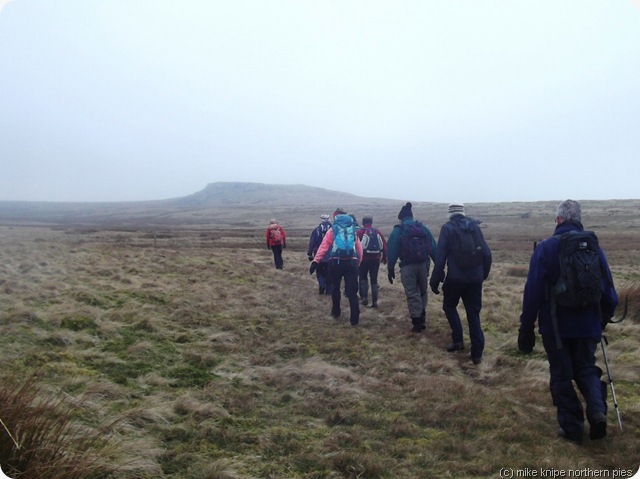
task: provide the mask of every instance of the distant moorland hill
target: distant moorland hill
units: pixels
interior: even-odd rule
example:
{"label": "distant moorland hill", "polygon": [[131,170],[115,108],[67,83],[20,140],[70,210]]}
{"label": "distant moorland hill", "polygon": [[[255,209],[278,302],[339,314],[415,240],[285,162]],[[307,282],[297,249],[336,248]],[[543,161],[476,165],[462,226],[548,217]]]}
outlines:
{"label": "distant moorland hill", "polygon": [[[389,226],[396,222],[397,212],[408,198],[402,200],[364,197],[342,192],[302,185],[282,185],[236,182],[217,182],[209,184],[202,190],[191,195],[172,199],[148,201],[100,203],[42,202],[20,202],[0,201],[0,225],[59,225],[81,227],[99,227],[153,229],[191,226],[199,228],[217,226],[237,228],[261,228],[272,216],[290,227],[308,228],[317,224],[319,214],[329,214],[339,206],[346,208],[359,219],[365,214],[373,214],[378,225]],[[468,213],[486,221],[499,221],[517,218],[547,221],[560,199],[553,201],[466,204]],[[624,222],[625,227],[640,228],[637,212],[640,200],[617,200],[597,201],[583,201],[583,208],[588,212],[591,223],[606,224],[612,221]],[[432,224],[439,224],[445,219],[446,203],[412,201],[416,217]]]}

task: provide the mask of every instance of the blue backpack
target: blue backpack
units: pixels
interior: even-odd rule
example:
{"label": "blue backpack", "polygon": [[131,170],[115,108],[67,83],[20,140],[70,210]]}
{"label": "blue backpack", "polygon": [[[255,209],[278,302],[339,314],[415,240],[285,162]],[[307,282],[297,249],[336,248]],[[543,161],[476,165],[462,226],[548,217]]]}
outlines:
{"label": "blue backpack", "polygon": [[334,239],[331,252],[331,258],[344,259],[349,259],[357,257],[357,254],[355,246],[356,238],[356,227],[351,216],[344,214],[335,216],[332,228],[333,230]]}

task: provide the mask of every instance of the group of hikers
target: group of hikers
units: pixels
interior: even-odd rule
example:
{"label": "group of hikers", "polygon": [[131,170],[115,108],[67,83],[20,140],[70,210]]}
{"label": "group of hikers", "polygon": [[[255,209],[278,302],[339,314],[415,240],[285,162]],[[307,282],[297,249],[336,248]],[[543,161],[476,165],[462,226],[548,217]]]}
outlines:
{"label": "group of hikers", "polygon": [[[395,266],[399,263],[400,274],[414,334],[426,330],[427,286],[435,294],[443,293],[443,310],[450,326],[452,342],[446,348],[448,352],[464,351],[463,327],[457,308],[462,301],[468,323],[471,361],[476,365],[482,363],[485,341],[480,318],[483,284],[491,271],[492,253],[484,238],[479,221],[468,216],[462,203],[450,204],[447,209],[448,221],[442,225],[437,242],[427,226],[414,218],[411,203],[407,202],[399,211],[398,220],[387,240],[374,225],[372,215],[363,216],[361,227],[354,216],[339,207],[331,216],[322,214],[320,223],[310,235],[307,255],[310,262],[309,272],[316,275],[319,294],[331,295],[331,314],[335,319],[341,317],[341,286],[344,279],[344,291],[349,303],[351,326],[358,326],[361,305],[377,308],[379,297],[378,273],[381,264],[387,266],[387,277],[391,284],[396,279]],[[606,437],[607,387],[602,378],[602,371],[596,364],[595,353],[605,327],[613,318],[618,301],[607,259],[593,232],[583,230],[580,203],[567,199],[557,207],[554,234],[534,247],[524,290],[518,335],[518,349],[525,354],[531,353],[535,345],[535,325],[536,321],[549,364],[551,397],[557,409],[558,436],[577,443],[583,442],[585,415],[590,426],[589,437],[593,440]],[[273,218],[266,234],[267,246],[273,253],[276,268],[283,269],[282,250],[287,247],[285,230]],[[584,409],[573,385],[574,381],[586,404]],[[429,279],[431,261],[434,265]]]}

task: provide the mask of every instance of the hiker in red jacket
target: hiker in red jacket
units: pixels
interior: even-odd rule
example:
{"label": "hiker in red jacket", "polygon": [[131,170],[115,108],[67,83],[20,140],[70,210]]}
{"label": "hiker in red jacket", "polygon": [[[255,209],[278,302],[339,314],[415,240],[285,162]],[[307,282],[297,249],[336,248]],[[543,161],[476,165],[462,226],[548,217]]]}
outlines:
{"label": "hiker in red jacket", "polygon": [[286,249],[286,234],[283,228],[279,225],[277,223],[276,219],[271,219],[270,224],[266,231],[266,236],[267,248],[273,252],[274,260],[276,269],[283,269],[283,263],[282,252],[285,247]]}

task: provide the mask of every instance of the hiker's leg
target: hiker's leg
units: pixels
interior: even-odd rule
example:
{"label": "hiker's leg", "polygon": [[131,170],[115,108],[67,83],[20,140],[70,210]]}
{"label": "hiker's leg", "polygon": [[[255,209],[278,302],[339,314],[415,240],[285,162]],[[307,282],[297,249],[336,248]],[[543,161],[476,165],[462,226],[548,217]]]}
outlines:
{"label": "hiker's leg", "polygon": [[326,262],[320,263],[325,265],[325,275],[326,285],[325,294],[330,295],[332,295],[333,287],[332,261],[328,261]]}
{"label": "hiker's leg", "polygon": [[445,278],[442,288],[443,294],[443,304],[442,308],[450,326],[452,337],[452,343],[462,345],[463,343],[463,331],[461,321],[457,309],[460,300],[462,288],[460,284]]}
{"label": "hiker's leg", "polygon": [[378,280],[378,275],[380,263],[378,260],[372,262],[370,269],[371,286],[372,294],[372,306],[377,306],[378,298],[379,287]]}
{"label": "hiker's leg", "polygon": [[271,247],[274,255],[274,261],[276,269],[282,269],[283,267],[283,260],[282,256],[283,246],[281,245],[275,245]]}
{"label": "hiker's leg", "polygon": [[553,402],[557,409],[557,420],[567,438],[576,441],[581,441],[584,430],[584,415],[582,405],[573,386],[573,371],[571,353],[572,345],[569,340],[562,340],[563,349],[558,349],[555,336],[542,336],[543,342],[549,363],[550,377],[550,389]]}
{"label": "hiker's leg", "polygon": [[401,279],[405,293],[408,308],[411,318],[420,318],[423,310],[423,306],[421,294],[418,284],[418,275],[419,269],[418,265],[412,264],[405,265],[400,269]]}
{"label": "hiker's leg", "polygon": [[426,328],[426,310],[428,302],[428,292],[427,288],[428,284],[428,271],[426,262],[417,265],[416,280],[417,278],[417,285],[420,295],[421,303],[422,307],[419,324],[422,331]]}
{"label": "hiker's leg", "polygon": [[333,261],[330,266],[331,277],[332,291],[331,295],[332,297],[332,306],[331,315],[336,318],[340,317],[341,313],[341,308],[340,304],[341,300],[341,293],[340,289],[341,283],[341,268],[339,264]]}
{"label": "hiker's leg", "polygon": [[601,413],[606,414],[607,410],[606,399],[606,384],[603,389],[602,370],[596,364],[595,352],[597,348],[598,342],[594,339],[586,338],[576,340],[573,358],[573,367],[576,383],[586,402],[586,412],[587,418],[592,419],[595,413]]}
{"label": "hiker's leg", "polygon": [[350,309],[350,321],[351,325],[357,325],[359,322],[359,314],[360,314],[358,298],[358,271],[357,264],[355,261],[350,264],[345,260],[344,278],[345,282],[345,293],[349,301]]}
{"label": "hiker's leg", "polygon": [[363,260],[358,270],[359,282],[359,291],[360,297],[365,305],[367,304],[368,300],[368,262]]}
{"label": "hiker's leg", "polygon": [[321,295],[324,294],[326,290],[327,284],[326,273],[327,275],[327,263],[319,262],[316,268],[316,276]]}
{"label": "hiker's leg", "polygon": [[485,343],[484,336],[481,325],[480,313],[482,305],[482,283],[466,284],[462,294],[462,301],[464,305],[468,322],[471,347],[470,351],[472,358],[481,358],[483,354]]}

